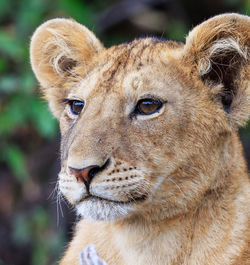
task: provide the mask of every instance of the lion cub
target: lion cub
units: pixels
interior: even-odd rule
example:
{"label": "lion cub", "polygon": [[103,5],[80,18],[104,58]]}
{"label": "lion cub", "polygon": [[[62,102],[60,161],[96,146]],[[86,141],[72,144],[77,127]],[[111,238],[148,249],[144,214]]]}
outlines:
{"label": "lion cub", "polygon": [[76,227],[75,235],[60,264],[74,265],[79,264],[79,252],[90,244],[94,244],[100,257],[110,265],[230,265],[249,264],[250,255],[248,247],[249,233],[249,184],[247,168],[238,134],[238,128],[246,123],[250,115],[250,65],[249,61],[250,47],[250,17],[236,14],[225,14],[211,18],[193,29],[189,34],[185,44],[153,38],[140,39],[106,49],[96,37],[85,27],[70,19],[53,19],[41,25],[35,32],[31,41],[31,62],[33,70],[42,87],[52,112],[59,121],[62,138],[61,143],[61,171],[58,179],[60,191],[77,210],[82,219]]}

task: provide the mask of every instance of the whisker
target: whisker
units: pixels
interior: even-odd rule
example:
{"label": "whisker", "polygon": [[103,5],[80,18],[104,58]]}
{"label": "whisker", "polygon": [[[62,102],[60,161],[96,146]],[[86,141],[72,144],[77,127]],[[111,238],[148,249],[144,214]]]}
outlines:
{"label": "whisker", "polygon": [[63,198],[61,192],[60,191],[58,192],[59,196],[59,203],[61,215],[64,219],[63,209],[62,208],[61,201],[63,201],[62,198]]}
{"label": "whisker", "polygon": [[56,199],[57,205],[57,228],[59,225],[59,193],[57,188],[57,195]]}
{"label": "whisker", "polygon": [[172,178],[168,178],[167,180],[175,184],[179,190],[182,194],[183,195],[185,195],[181,188],[180,187]]}

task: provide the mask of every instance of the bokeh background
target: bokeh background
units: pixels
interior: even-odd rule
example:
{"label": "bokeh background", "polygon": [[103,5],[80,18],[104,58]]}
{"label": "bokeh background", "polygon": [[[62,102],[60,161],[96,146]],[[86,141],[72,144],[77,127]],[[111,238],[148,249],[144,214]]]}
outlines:
{"label": "bokeh background", "polygon": [[[31,70],[29,60],[29,42],[32,33],[38,25],[49,19],[57,17],[71,17],[79,22],[88,26],[103,42],[107,46],[134,39],[136,37],[153,35],[165,38],[183,41],[188,31],[191,27],[216,14],[232,11],[250,15],[250,0],[121,0],[117,1],[109,0],[0,0],[0,265],[37,265],[56,264],[72,234],[72,228],[75,222],[74,211],[61,199],[56,197],[56,181],[59,168],[59,135],[57,122],[49,113],[46,102],[41,99],[38,85]],[[250,125],[240,131],[248,161],[250,161]]]}

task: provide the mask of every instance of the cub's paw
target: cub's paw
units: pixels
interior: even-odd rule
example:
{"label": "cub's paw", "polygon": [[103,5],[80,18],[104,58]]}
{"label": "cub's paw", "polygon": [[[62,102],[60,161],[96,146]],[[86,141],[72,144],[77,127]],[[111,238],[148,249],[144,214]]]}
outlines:
{"label": "cub's paw", "polygon": [[107,265],[107,263],[99,258],[94,245],[90,245],[83,249],[83,250],[80,254],[80,265]]}

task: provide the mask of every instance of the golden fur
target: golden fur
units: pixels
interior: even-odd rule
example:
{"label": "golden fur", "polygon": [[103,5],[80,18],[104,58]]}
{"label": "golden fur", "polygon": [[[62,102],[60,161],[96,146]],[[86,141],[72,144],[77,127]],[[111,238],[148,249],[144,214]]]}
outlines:
{"label": "golden fur", "polygon": [[[225,14],[210,19],[193,29],[188,36],[185,44],[151,38],[140,39],[106,49],[90,31],[73,20],[63,19],[53,19],[40,26],[33,35],[31,42],[31,61],[32,67],[42,87],[52,112],[59,119],[62,138],[61,151],[61,171],[59,175],[60,192],[76,207],[78,214],[83,217],[76,227],[74,237],[59,265],[79,264],[79,252],[90,243],[95,244],[98,254],[110,265],[153,265],[244,265],[249,264],[249,182],[246,164],[237,132],[238,128],[246,123],[250,114],[249,56],[250,48],[250,17],[234,14]],[[82,169],[92,165],[102,166],[109,161],[106,167],[93,178],[88,193],[83,182],[79,182],[68,168]],[[138,100],[152,97],[163,102],[162,108],[151,115],[140,115],[134,111]],[[70,112],[69,100],[80,100],[86,104],[79,116]]]}

